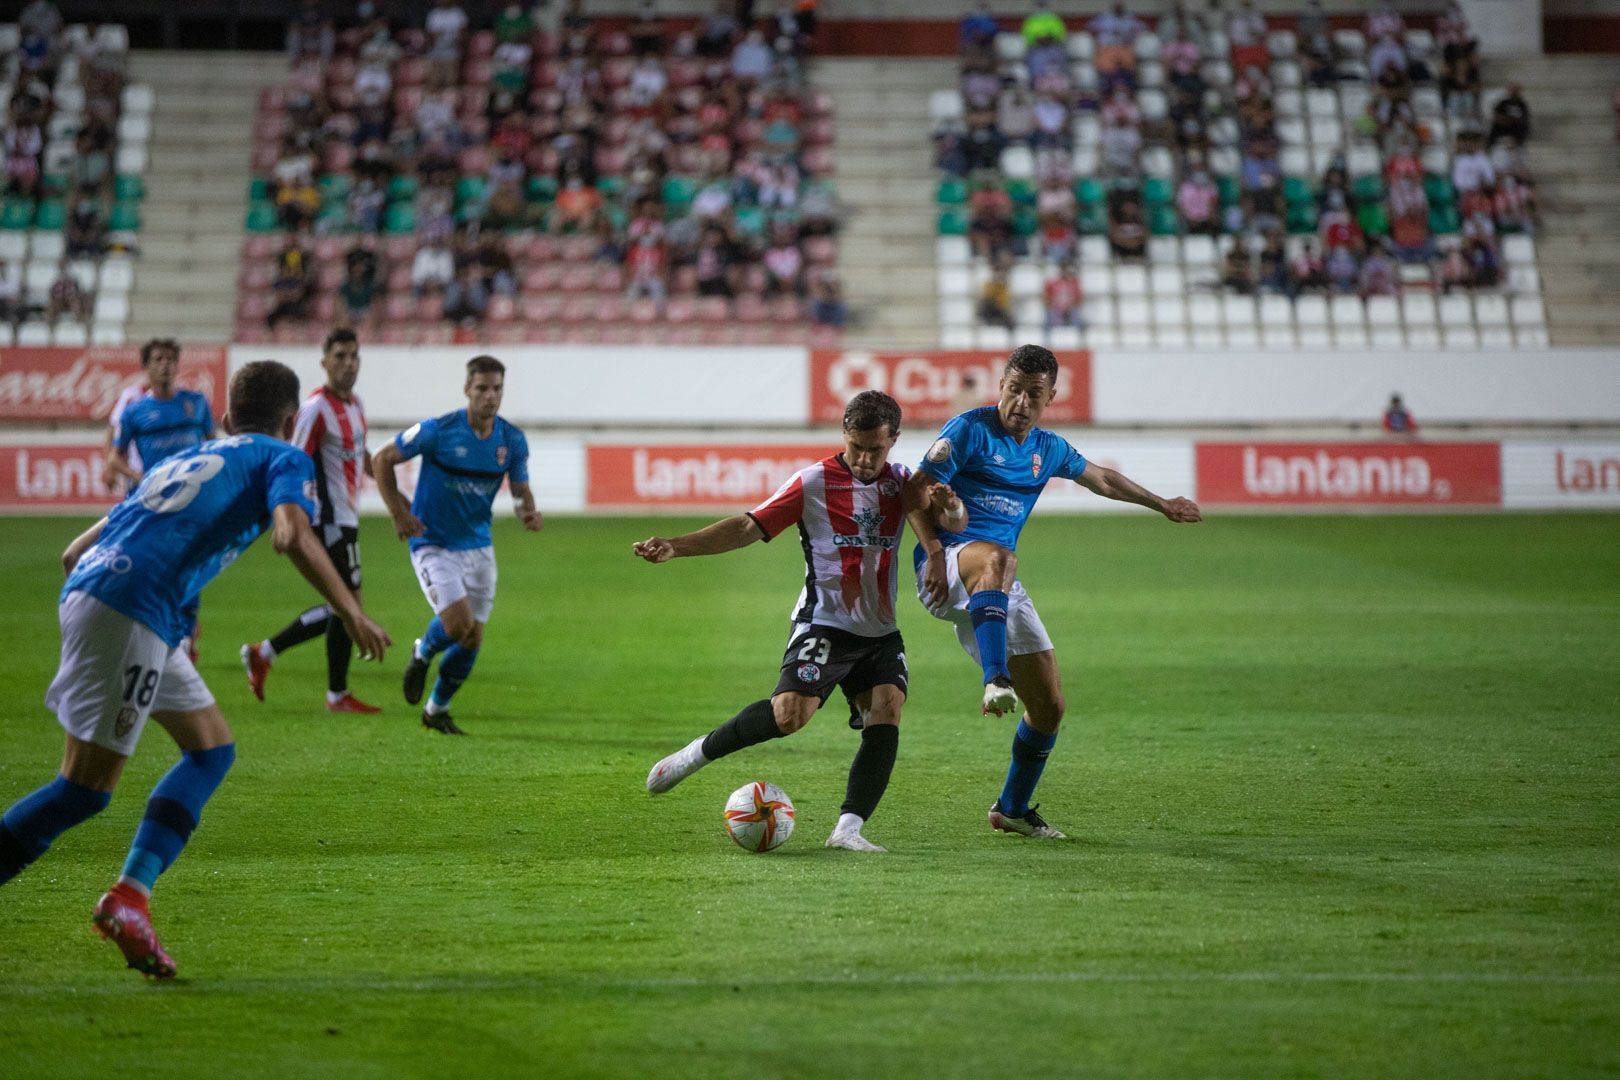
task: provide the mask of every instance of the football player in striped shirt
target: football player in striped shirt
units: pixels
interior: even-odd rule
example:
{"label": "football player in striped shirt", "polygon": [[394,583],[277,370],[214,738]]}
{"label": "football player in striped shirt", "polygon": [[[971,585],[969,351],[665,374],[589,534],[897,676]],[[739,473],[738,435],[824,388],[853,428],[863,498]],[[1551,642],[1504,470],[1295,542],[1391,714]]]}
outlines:
{"label": "football player in striped shirt", "polygon": [[[803,728],[836,688],[842,688],[856,712],[850,723],[861,728],[861,744],[850,769],[845,802],[826,846],[866,852],[886,851],[861,834],[886,788],[897,755],[898,727],[909,681],[903,642],[895,621],[899,548],[908,519],[924,548],[940,553],[934,526],[966,527],[965,510],[950,489],[887,459],[900,431],[901,409],[894,399],[878,391],[863,391],[850,401],[843,419],[844,450],[797,472],[759,507],[673,539],[654,536],[633,546],[634,554],[656,565],[680,557],[719,554],[771,539],[796,524],[805,559],[805,584],[792,613],[792,630],[772,697],[747,705],[735,717],[653,765],[645,784],[652,794],[664,793],[709,763],[745,747],[791,734]],[[943,555],[934,569],[943,598]]]}
{"label": "football player in striped shirt", "polygon": [[[354,392],[361,365],[359,345],[354,330],[339,327],[326,334],[321,362],[327,381],[304,401],[297,415],[292,443],[309,455],[314,464],[318,511],[314,526],[335,568],[359,601],[361,594],[361,571],[358,544],[358,504],[363,478],[370,473],[371,461],[366,445],[367,426],[362,402]],[[242,645],[240,654],[253,694],[263,701],[265,680],[277,655],[316,637],[325,637],[328,679],[326,706],[330,712],[372,714],[382,710],[355,697],[348,688],[352,643],[342,621],[325,604],[308,609],[272,637],[258,643]]]}

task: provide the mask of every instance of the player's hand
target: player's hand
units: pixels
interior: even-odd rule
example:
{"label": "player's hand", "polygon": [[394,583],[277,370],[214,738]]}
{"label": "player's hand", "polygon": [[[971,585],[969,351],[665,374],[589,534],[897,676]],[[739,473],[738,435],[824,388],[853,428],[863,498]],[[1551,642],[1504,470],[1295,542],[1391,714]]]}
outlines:
{"label": "player's hand", "polygon": [[931,504],[936,510],[947,511],[951,504],[956,501],[956,495],[949,485],[942,483],[934,482],[929,484],[926,490],[926,494]]}
{"label": "player's hand", "polygon": [[104,487],[109,491],[115,491],[120,478],[120,474],[110,466],[104,466],[101,473],[101,481]]}
{"label": "player's hand", "polygon": [[426,530],[423,522],[412,513],[407,512],[402,515],[394,516],[394,523],[398,539],[406,540],[423,536]]}
{"label": "player's hand", "polygon": [[675,549],[672,541],[666,538],[655,536],[633,545],[633,554],[651,563],[658,564],[669,561],[675,554]]}
{"label": "player's hand", "polygon": [[945,558],[943,550],[927,553],[921,581],[926,605],[931,611],[944,606],[949,594],[949,590]]}
{"label": "player's hand", "polygon": [[1196,523],[1202,521],[1201,512],[1196,502],[1184,497],[1177,497],[1166,501],[1163,512],[1169,521],[1177,523]]}
{"label": "player's hand", "polygon": [[383,628],[362,612],[344,620],[345,628],[357,648],[362,660],[382,661],[387,648],[392,645],[391,638]]}
{"label": "player's hand", "polygon": [[532,532],[540,532],[543,527],[542,513],[538,510],[520,511],[516,514],[526,530]]}

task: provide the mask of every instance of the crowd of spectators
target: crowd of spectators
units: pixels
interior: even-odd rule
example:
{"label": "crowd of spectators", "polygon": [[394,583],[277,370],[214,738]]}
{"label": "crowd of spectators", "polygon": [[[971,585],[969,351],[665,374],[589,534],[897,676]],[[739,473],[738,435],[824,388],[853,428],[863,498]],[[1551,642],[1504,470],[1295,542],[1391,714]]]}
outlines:
{"label": "crowd of spectators", "polygon": [[89,319],[96,262],[111,250],[130,250],[138,217],[140,178],[117,176],[118,127],[125,80],[127,40],[120,27],[68,26],[51,0],[32,0],[17,16],[15,39],[0,47],[0,86],[5,100],[0,138],[3,179],[0,230],[19,235],[30,229],[51,239],[33,244],[35,263],[43,251],[56,263],[46,292],[23,288],[21,267],[0,257],[0,319],[16,324],[39,315],[52,325],[64,316],[81,323]]}
{"label": "crowd of spectators", "polygon": [[[1011,326],[1005,279],[1016,259],[1047,264],[1048,325],[1081,325],[1074,266],[1082,236],[1101,236],[1116,261],[1147,260],[1152,237],[1227,236],[1213,285],[1229,291],[1390,295],[1412,285],[1441,290],[1495,287],[1504,280],[1498,234],[1534,231],[1539,217],[1535,186],[1522,152],[1531,135],[1530,110],[1518,85],[1488,105],[1480,85],[1476,43],[1460,5],[1451,3],[1431,33],[1411,34],[1394,6],[1384,2],[1368,14],[1359,33],[1334,32],[1317,0],[1310,0],[1291,34],[1278,34],[1252,0],[1196,11],[1184,0],[1173,0],[1154,28],[1117,1],[1075,33],[1051,10],[1037,9],[1012,36],[982,4],[960,22],[960,112],[945,110],[934,132],[943,232],[962,232],[991,271],[977,300],[981,323]],[[1306,94],[1325,94],[1327,113],[1307,104]]]}
{"label": "crowd of spectators", "polygon": [[477,29],[456,0],[436,0],[421,26],[394,27],[374,4],[346,23],[334,22],[311,0],[288,32],[292,75],[286,88],[263,98],[247,249],[239,327],[311,335],[334,318],[426,340],[448,333],[513,339],[616,334],[635,324],[706,322],[715,334],[803,336],[805,321],[841,326],[845,313],[832,272],[839,209],[832,183],[830,102],[806,89],[803,68],[814,30],[814,5],[783,6],[771,17],[754,17],[751,4],[724,4],[690,30],[674,31],[647,5],[625,32],[600,31],[574,3],[504,6],[490,29]]}

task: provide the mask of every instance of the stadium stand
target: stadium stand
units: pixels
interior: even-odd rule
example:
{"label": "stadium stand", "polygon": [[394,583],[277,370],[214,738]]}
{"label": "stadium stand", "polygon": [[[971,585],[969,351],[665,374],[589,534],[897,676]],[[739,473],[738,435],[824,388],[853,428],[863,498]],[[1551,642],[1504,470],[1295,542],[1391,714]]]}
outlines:
{"label": "stadium stand", "polygon": [[52,5],[35,3],[22,10],[17,23],[0,24],[0,154],[4,160],[4,191],[0,209],[0,345],[122,344],[129,315],[154,98],[150,87],[126,83],[128,34],[121,25],[65,25]]}
{"label": "stadium stand", "polygon": [[1015,33],[979,13],[962,21],[959,87],[935,91],[930,101],[937,164],[939,314],[942,345],[1003,349],[1010,340],[1048,340],[1055,346],[1189,347],[1446,346],[1546,344],[1547,334],[1533,235],[1538,219],[1534,181],[1524,161],[1529,107],[1516,90],[1482,90],[1469,27],[1454,5],[1431,30],[1409,29],[1388,5],[1371,12],[1361,29],[1333,28],[1314,7],[1290,30],[1276,29],[1247,1],[1212,26],[1178,6],[1153,29],[1118,4],[1072,34],[1060,19],[1036,13]]}
{"label": "stadium stand", "polygon": [[235,330],[238,341],[316,340],[333,321],[350,321],[390,343],[470,341],[791,342],[836,340],[844,316],[836,279],[838,209],[830,98],[803,85],[801,40],[786,23],[744,35],[728,17],[714,16],[676,35],[649,19],[599,34],[584,17],[537,26],[524,12],[502,14],[492,28],[476,29],[453,3],[440,2],[420,28],[393,30],[383,21],[340,29],[318,19],[292,27],[290,79],[260,95]]}

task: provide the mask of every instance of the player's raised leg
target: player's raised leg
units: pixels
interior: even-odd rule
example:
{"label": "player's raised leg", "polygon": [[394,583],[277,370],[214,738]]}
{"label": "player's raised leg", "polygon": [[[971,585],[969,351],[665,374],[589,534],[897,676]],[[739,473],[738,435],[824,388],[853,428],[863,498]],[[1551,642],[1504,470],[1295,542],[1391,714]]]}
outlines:
{"label": "player's raised leg", "polygon": [[1015,553],[1001,545],[985,541],[976,541],[963,546],[957,556],[958,572],[969,595],[968,611],[971,618],[984,680],[984,691],[981,704],[984,714],[1001,716],[1016,708],[1017,698],[1008,665],[1007,626],[1010,593],[1016,580],[1017,561]]}
{"label": "player's raised leg", "polygon": [[646,785],[650,793],[659,794],[669,790],[706,765],[747,747],[789,735],[805,726],[820,706],[822,700],[818,695],[784,691],[746,706],[734,717],[655,764],[648,774]]}
{"label": "player's raised leg", "polygon": [[337,621],[332,619],[330,608],[324,604],[308,609],[274,635],[256,644],[243,644],[240,655],[251,689],[258,700],[264,701],[264,684],[276,657],[287,650],[326,634],[330,624]]}
{"label": "player's raised leg", "polygon": [[989,821],[994,829],[1036,838],[1065,839],[1065,834],[1047,824],[1030,802],[1057,736],[1066,707],[1054,651],[1049,650],[1012,656],[1009,663],[1013,682],[1026,710],[1014,734],[1009,768],[1002,793],[989,812]]}
{"label": "player's raised leg", "polygon": [[862,829],[875,811],[887,787],[897,756],[900,714],[905,698],[904,693],[897,685],[880,685],[858,696],[855,703],[864,721],[861,731],[861,745],[850,768],[845,797],[836,826],[826,841],[826,846],[856,851],[881,853],[887,850],[862,836]]}
{"label": "player's raised leg", "polygon": [[88,820],[107,807],[128,757],[70,734],[67,738],[60,772],[53,780],[13,803],[0,817],[0,885],[9,881],[42,856],[62,833]]}

